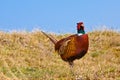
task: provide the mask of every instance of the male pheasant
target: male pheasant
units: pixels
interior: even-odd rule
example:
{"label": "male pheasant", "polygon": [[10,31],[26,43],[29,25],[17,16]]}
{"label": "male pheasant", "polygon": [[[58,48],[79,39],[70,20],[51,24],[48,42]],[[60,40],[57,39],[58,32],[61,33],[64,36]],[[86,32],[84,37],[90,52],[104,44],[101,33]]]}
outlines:
{"label": "male pheasant", "polygon": [[72,35],[68,37],[62,39],[58,41],[52,36],[45,33],[46,32],[40,31],[53,42],[55,46],[55,52],[56,50],[61,57],[62,59],[63,60],[69,63],[70,66],[73,67],[73,62],[74,60],[82,58],[87,52],[88,50],[89,42],[88,38],[88,34],[85,34],[84,27],[84,26],[83,22],[79,22],[78,24],[77,22],[77,34]]}

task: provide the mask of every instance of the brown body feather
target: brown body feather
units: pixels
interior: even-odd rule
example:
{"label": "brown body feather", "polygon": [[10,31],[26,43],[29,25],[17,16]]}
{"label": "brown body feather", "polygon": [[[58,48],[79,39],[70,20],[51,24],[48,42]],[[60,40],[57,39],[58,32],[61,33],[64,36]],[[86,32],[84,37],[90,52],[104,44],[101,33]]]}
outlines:
{"label": "brown body feather", "polygon": [[58,53],[64,61],[66,61],[70,63],[74,61],[75,59],[79,59],[85,55],[85,53],[87,53],[88,48],[89,44],[88,39],[88,35],[86,34],[82,34],[84,35],[78,36],[77,34],[69,36],[70,37],[64,38],[58,41],[51,36],[42,31],[41,32],[49,38],[55,45],[55,51],[59,52]]}
{"label": "brown body feather", "polygon": [[58,51],[58,52],[63,60],[66,61],[71,62],[75,60],[75,59],[79,59],[85,55],[85,53],[87,53],[89,43],[88,40],[88,35],[86,34],[79,36],[76,34],[77,35],[73,35],[66,38],[62,39],[55,44],[55,50]]}

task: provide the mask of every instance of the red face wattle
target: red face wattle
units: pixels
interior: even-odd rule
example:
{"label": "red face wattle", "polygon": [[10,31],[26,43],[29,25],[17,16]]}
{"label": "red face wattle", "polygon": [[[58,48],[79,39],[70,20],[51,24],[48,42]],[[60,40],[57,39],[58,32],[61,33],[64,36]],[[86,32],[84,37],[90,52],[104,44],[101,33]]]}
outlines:
{"label": "red face wattle", "polygon": [[83,22],[79,22],[78,24],[77,22],[77,30],[84,30],[84,26]]}

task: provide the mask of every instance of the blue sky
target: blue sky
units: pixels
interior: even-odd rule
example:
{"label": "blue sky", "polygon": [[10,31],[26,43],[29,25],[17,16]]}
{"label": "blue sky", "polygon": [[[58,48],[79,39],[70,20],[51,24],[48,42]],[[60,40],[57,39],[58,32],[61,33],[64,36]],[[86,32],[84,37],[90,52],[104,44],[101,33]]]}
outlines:
{"label": "blue sky", "polygon": [[101,29],[101,26],[106,26],[107,28],[118,29],[116,30],[120,29],[120,0],[73,0],[75,1],[71,0],[0,0],[0,30],[5,31],[18,30],[22,30],[31,31],[34,29],[39,29],[44,30],[49,32],[64,33],[75,33],[76,31],[76,23],[82,21],[84,22],[86,31],[88,32],[93,30],[97,28]]}

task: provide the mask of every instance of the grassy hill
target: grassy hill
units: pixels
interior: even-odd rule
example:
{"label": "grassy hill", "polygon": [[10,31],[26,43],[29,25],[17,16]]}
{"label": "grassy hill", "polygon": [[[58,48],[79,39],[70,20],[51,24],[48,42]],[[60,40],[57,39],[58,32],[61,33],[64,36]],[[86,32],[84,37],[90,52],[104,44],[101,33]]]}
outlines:
{"label": "grassy hill", "polygon": [[[82,78],[84,80],[120,80],[120,33],[109,30],[104,30],[106,31],[95,31],[88,33],[89,35],[89,42],[90,40],[89,50],[87,54],[82,58],[80,60],[76,60],[75,62],[75,66],[74,68],[76,75],[74,76],[71,75],[69,67],[67,63],[61,60],[60,56],[55,52],[54,51],[54,46],[40,31],[28,32],[9,32],[11,33],[0,32],[0,80],[74,80],[78,78]],[[60,35],[52,34],[55,38],[59,39],[63,38],[70,35],[71,34]]]}

